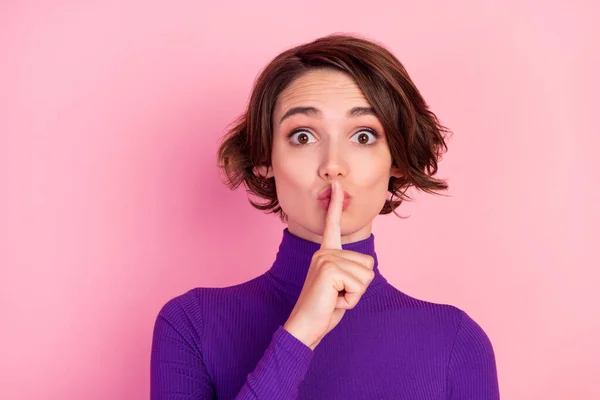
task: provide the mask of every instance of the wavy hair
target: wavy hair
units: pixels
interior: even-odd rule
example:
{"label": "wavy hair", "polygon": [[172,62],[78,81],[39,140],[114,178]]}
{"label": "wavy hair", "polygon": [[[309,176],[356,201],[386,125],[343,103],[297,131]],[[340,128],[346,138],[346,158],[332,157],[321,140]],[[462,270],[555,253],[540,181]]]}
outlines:
{"label": "wavy hair", "polygon": [[431,111],[400,61],[383,45],[356,35],[335,33],[289,49],[276,56],[262,71],[255,80],[247,108],[231,125],[226,134],[222,137],[217,157],[217,167],[225,172],[227,185],[233,190],[244,182],[247,192],[266,200],[262,205],[248,199],[254,208],[279,215],[282,221],[287,222],[287,216],[279,205],[274,177],[266,178],[256,172],[255,167],[260,165],[271,166],[272,134],[272,117],[278,96],[291,82],[312,70],[328,68],[344,72],[353,78],[374,110],[385,131],[394,166],[399,167],[403,175],[399,178],[391,177],[388,184],[388,191],[390,195],[379,214],[391,214],[404,200],[412,200],[405,192],[412,186],[419,190],[432,194],[448,188],[447,181],[433,177],[437,172],[442,154],[448,150],[445,141],[447,133],[452,133],[440,123],[435,114]]}

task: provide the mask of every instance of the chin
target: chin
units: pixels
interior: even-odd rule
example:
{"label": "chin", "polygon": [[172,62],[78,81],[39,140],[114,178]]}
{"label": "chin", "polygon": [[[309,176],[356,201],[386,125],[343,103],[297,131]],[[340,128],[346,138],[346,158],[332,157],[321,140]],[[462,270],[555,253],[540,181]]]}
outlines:
{"label": "chin", "polygon": [[[352,219],[346,218],[346,220],[342,219],[340,228],[342,236],[349,236],[357,233],[372,223],[372,220],[366,219],[362,220]],[[301,225],[303,229],[308,231],[316,235],[322,236],[324,232],[324,220],[320,220],[311,220],[309,226],[303,224]]]}
{"label": "chin", "polygon": [[[289,213],[282,207],[288,216],[288,226],[305,236],[313,236],[312,240],[316,240],[323,235],[326,212],[319,208],[301,209],[295,208]],[[341,223],[341,236],[348,236],[356,233],[368,226],[372,225],[373,219],[379,214],[376,212],[368,213],[363,210],[357,212],[361,207],[356,202],[347,210],[343,212]]]}

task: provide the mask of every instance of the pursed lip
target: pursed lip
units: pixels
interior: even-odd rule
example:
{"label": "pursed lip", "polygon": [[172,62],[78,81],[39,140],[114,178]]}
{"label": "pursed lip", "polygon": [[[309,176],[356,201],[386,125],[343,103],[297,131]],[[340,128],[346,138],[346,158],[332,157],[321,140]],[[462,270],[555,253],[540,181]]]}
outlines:
{"label": "pursed lip", "polygon": [[[322,200],[331,198],[331,185],[328,185],[328,186],[320,191],[318,196],[318,200]],[[344,199],[351,198],[350,194],[346,191],[344,189]]]}

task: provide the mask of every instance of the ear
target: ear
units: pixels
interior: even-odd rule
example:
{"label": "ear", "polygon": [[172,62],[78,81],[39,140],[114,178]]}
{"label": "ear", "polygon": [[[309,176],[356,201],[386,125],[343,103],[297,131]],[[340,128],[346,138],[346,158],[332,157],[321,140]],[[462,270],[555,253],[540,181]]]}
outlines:
{"label": "ear", "polygon": [[255,175],[256,173],[265,178],[269,178],[273,177],[273,173],[272,168],[267,166],[262,165],[260,166],[256,166],[254,167]]}
{"label": "ear", "polygon": [[390,177],[394,177],[399,178],[404,176],[404,175],[398,167],[394,166],[392,166],[390,170]]}

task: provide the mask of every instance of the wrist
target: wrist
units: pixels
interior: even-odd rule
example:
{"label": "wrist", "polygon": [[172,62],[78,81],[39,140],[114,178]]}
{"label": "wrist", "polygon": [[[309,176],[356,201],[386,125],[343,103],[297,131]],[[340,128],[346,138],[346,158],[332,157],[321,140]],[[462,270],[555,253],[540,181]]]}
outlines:
{"label": "wrist", "polygon": [[310,335],[305,332],[296,325],[288,321],[282,326],[285,330],[309,348],[314,351],[314,350],[320,341],[319,339],[311,338]]}

